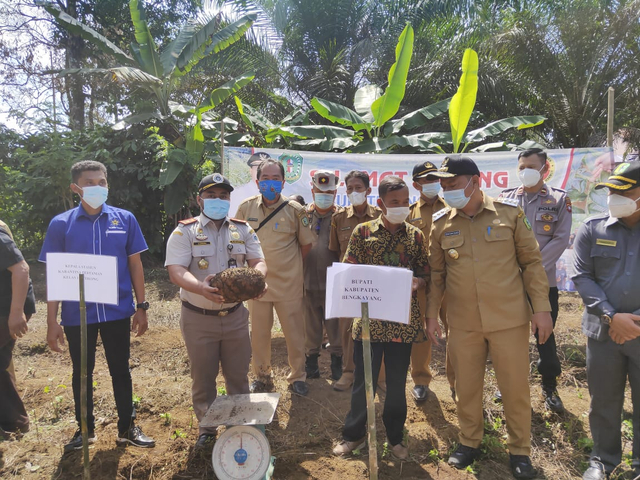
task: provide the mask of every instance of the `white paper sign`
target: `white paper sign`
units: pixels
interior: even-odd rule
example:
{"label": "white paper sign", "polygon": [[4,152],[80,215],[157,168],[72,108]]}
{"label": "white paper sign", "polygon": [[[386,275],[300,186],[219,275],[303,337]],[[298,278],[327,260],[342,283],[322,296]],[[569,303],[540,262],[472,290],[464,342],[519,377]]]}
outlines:
{"label": "white paper sign", "polygon": [[47,301],[79,301],[79,275],[84,273],[85,297],[86,302],[118,305],[118,287],[117,258],[113,256],[66,253],[48,253],[46,259],[47,289]]}
{"label": "white paper sign", "polygon": [[413,271],[404,268],[367,265],[357,265],[345,263],[334,263],[327,271],[326,310],[326,318],[347,317],[361,317],[361,305],[364,301],[369,303],[369,318],[408,324],[410,320]]}

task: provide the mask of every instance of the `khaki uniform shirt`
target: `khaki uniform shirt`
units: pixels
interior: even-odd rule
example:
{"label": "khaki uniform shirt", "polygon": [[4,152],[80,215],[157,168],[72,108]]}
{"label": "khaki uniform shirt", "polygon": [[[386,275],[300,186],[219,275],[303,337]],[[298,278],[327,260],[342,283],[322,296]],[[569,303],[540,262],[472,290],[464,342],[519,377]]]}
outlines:
{"label": "khaki uniform shirt", "polygon": [[339,261],[338,253],[329,249],[329,240],[331,231],[332,215],[343,208],[334,205],[333,209],[321,216],[316,209],[314,204],[310,204],[305,207],[311,230],[315,234],[316,238],[311,249],[304,260],[304,287],[306,291],[326,291],[326,283],[327,269],[335,262]]}
{"label": "khaki uniform shirt", "polygon": [[520,207],[500,203],[485,194],[481,210],[472,218],[458,210],[448,207],[434,214],[429,249],[429,260],[431,268],[431,283],[427,303],[427,318],[437,318],[443,294],[447,292],[449,326],[460,330],[491,332],[513,328],[531,322],[531,308],[527,300],[528,294],[534,312],[551,312],[548,296],[549,288],[538,245],[526,216]]}
{"label": "khaki uniform shirt", "polygon": [[[215,225],[214,221],[202,214],[198,217],[180,222],[169,238],[167,245],[165,266],[172,265],[180,265],[186,267],[199,281],[203,281],[209,274],[216,274],[232,266],[243,267],[246,260],[264,258],[258,237],[253,230],[247,223],[233,219],[226,218],[219,230]],[[198,294],[181,289],[180,294],[181,299],[203,309],[214,310],[229,308],[236,303],[231,303],[221,305],[213,302]]]}
{"label": "khaki uniform shirt", "polygon": [[[427,279],[429,274],[429,266],[427,256],[427,239],[420,230],[405,222],[401,228],[393,234],[387,230],[379,216],[377,219],[361,224],[354,230],[344,259],[345,263],[372,265],[380,265],[406,268],[413,271],[414,276]],[[400,323],[370,319],[371,342],[393,342],[408,343],[424,341],[425,337],[417,296],[413,293],[411,301],[411,312],[409,325]],[[361,318],[355,318],[353,325],[353,340],[360,340],[362,331]]]}
{"label": "khaki uniform shirt", "polygon": [[[428,242],[431,230],[433,214],[446,207],[446,203],[438,195],[430,206],[421,196],[419,200],[410,206],[410,213],[407,222],[421,230]],[[428,278],[427,281],[427,286],[420,289],[417,291],[421,313],[426,312],[426,297],[428,289]]]}
{"label": "khaki uniform shirt", "polygon": [[502,192],[498,199],[503,198],[517,199],[519,205],[524,211],[531,225],[541,251],[543,266],[547,274],[549,284],[552,288],[557,286],[556,275],[556,263],[568,246],[572,224],[572,210],[571,201],[564,190],[544,185],[539,192],[532,194],[525,192],[523,187],[508,189]]}
{"label": "khaki uniform shirt", "polygon": [[343,261],[352,232],[358,224],[376,219],[383,213],[378,207],[368,204],[363,217],[355,216],[354,207],[351,205],[344,209],[335,213],[332,218],[330,238],[329,245],[329,249],[333,251],[339,252],[339,261]]}
{"label": "khaki uniform shirt", "polygon": [[[300,246],[310,245],[315,239],[314,234],[309,227],[309,222],[304,208],[295,201],[291,201],[283,208],[262,227],[257,232],[265,257],[268,268],[267,282],[269,286],[267,293],[259,300],[267,302],[287,301],[302,298],[303,294],[303,266]],[[239,207],[236,217],[247,221],[252,228],[257,229],[261,222],[273,212],[287,198],[281,195],[279,200],[271,206],[264,205],[261,194],[244,200]]]}

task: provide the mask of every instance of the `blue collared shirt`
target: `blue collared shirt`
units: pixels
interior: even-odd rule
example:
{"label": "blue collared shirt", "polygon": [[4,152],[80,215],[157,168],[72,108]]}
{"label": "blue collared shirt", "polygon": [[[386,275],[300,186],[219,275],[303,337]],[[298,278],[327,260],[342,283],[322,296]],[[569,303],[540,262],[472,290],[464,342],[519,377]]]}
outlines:
{"label": "blue collared shirt", "polygon": [[[99,304],[86,302],[87,324],[118,320],[130,317],[135,311],[132,290],[131,275],[128,264],[128,258],[149,249],[136,219],[131,212],[104,204],[101,211],[93,220],[81,205],[56,216],[50,222],[39,258],[40,262],[46,262],[46,253],[77,253],[113,256],[117,258],[118,288],[118,305]],[[79,302],[62,301],[61,317],[63,326],[79,326],[80,322]]]}

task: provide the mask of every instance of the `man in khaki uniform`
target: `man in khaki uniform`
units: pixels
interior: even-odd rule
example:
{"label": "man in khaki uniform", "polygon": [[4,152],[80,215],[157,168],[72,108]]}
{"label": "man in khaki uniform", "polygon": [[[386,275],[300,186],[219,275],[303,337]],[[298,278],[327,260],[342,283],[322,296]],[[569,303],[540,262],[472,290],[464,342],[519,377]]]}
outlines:
{"label": "man in khaki uniform", "polygon": [[326,170],[317,170],[313,177],[313,186],[312,190],[313,202],[305,207],[311,230],[317,236],[313,246],[305,258],[303,271],[304,275],[305,340],[306,360],[305,367],[307,378],[320,378],[318,360],[323,338],[323,326],[326,330],[329,341],[328,351],[331,357],[331,375],[334,380],[339,380],[342,374],[342,343],[339,332],[339,318],[325,319],[326,280],[327,268],[338,260],[338,253],[329,249],[329,243],[332,215],[342,208],[335,205],[335,199],[338,179],[333,172]]}
{"label": "man in khaki uniform", "polygon": [[[437,171],[437,167],[432,163],[427,161],[416,165],[412,171],[413,187],[420,192],[420,199],[410,206],[410,212],[408,222],[422,231],[428,240],[431,231],[432,221],[432,215],[447,206],[438,194],[441,190],[439,178],[429,176],[430,173]],[[411,353],[411,375],[414,382],[414,387],[411,392],[416,402],[421,403],[427,399],[429,392],[429,385],[433,377],[430,369],[432,341],[427,341],[414,344]],[[427,288],[418,291],[418,298],[422,317],[426,312],[426,298]],[[446,372],[452,391],[454,387],[453,369],[450,365],[449,356],[447,352]],[[443,301],[440,311],[440,318],[447,331],[446,314],[446,306]]]}
{"label": "man in khaki uniform", "polygon": [[284,185],[284,168],[281,162],[268,159],[259,164],[256,181],[260,194],[245,200],[240,204],[236,217],[247,221],[259,237],[269,270],[267,278],[269,289],[264,298],[248,301],[251,320],[252,369],[256,378],[250,386],[252,393],[266,391],[272,388],[271,369],[271,331],[273,324],[273,310],[275,306],[286,342],[290,372],[287,379],[293,392],[300,395],[308,395],[305,370],[305,342],[303,312],[303,259],[309,251],[315,238],[304,210],[297,202],[291,201],[280,193]]}
{"label": "man in khaki uniform", "polygon": [[469,157],[446,157],[438,172],[432,174],[440,177],[447,207],[434,215],[429,250],[431,282],[427,303],[427,329],[432,341],[437,341],[440,333],[437,317],[443,295],[447,294],[449,331],[448,345],[455,374],[455,384],[460,431],[460,444],[447,462],[458,468],[466,468],[479,456],[484,427],[482,399],[486,359],[490,353],[502,396],[507,424],[511,471],[516,478],[535,478],[537,473],[530,461],[531,407],[529,389],[529,322],[540,343],[545,343],[552,331],[547,279],[538,245],[526,216],[517,203],[507,200],[497,201],[480,191],[480,173],[477,166]]}
{"label": "man in khaki uniform", "polygon": [[[366,172],[354,170],[346,174],[345,181],[348,197],[351,204],[346,208],[334,214],[332,218],[329,249],[339,253],[339,261],[343,261],[352,232],[358,224],[374,220],[380,216],[381,210],[367,202],[367,197],[371,192],[369,177]],[[354,346],[351,332],[352,318],[341,318],[339,324],[343,355],[343,372],[341,378],[334,384],[333,388],[338,391],[346,391],[352,386],[354,379],[354,373],[355,365],[353,357]]]}
{"label": "man in khaki uniform", "polygon": [[[241,302],[228,303],[209,282],[214,275],[227,269],[248,266],[267,274],[267,270],[258,238],[251,228],[243,221],[229,218],[230,195],[233,189],[228,180],[218,173],[203,178],[199,184],[197,201],[202,213],[197,217],[181,221],[170,237],[167,246],[166,265],[172,282],[181,287],[180,295],[182,302],[180,324],[191,366],[193,408],[199,422],[217,397],[216,379],[221,365],[228,395],[249,393],[248,374],[251,355],[251,344],[249,336],[248,312]],[[202,450],[211,448],[215,439],[216,427],[200,427],[195,449]]]}

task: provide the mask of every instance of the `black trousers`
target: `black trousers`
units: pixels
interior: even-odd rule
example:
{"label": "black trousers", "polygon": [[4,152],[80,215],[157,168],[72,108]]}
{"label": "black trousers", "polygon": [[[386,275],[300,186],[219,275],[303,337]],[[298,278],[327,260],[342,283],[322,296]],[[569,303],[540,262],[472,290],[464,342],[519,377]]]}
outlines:
{"label": "black trousers", "polygon": [[[29,419],[21,398],[16,388],[16,386],[7,369],[11,362],[15,340],[0,339],[0,379],[0,426],[3,430],[12,432],[19,430],[25,432],[29,430]],[[7,318],[3,318],[0,322],[7,321]]]}
{"label": "black trousers", "polygon": [[[542,386],[554,390],[557,386],[557,378],[561,373],[561,365],[557,355],[555,335],[552,333],[546,342],[541,345],[536,342],[536,346],[539,354],[539,359],[537,364],[537,368],[542,378]],[[551,306],[551,315],[554,328],[558,317],[559,307],[559,293],[557,287],[550,287],[549,292],[549,299]],[[536,340],[539,338],[536,333]]]}
{"label": "black trousers", "polygon": [[[132,398],[132,381],[129,367],[130,349],[130,318],[87,325],[87,423],[89,432],[95,432],[95,418],[93,412],[93,374],[98,333],[100,334],[111,378],[118,416],[118,433],[124,433],[132,425],[135,414]],[[81,357],[80,326],[64,327],[73,367],[72,383],[75,406],[75,415],[79,426],[81,421],[80,394],[81,377],[80,373]]]}
{"label": "black trousers", "polygon": [[[372,360],[373,388],[375,393],[383,356],[386,370],[386,384],[387,388],[383,412],[383,419],[389,443],[394,446],[402,442],[404,426],[407,414],[407,407],[405,391],[407,374],[410,362],[412,343],[383,342],[371,342]],[[362,341],[354,341],[354,360],[355,364],[354,379],[351,400],[351,409],[347,415],[343,429],[343,438],[348,441],[356,441],[364,437],[367,432],[367,412],[364,375],[363,346]]]}

